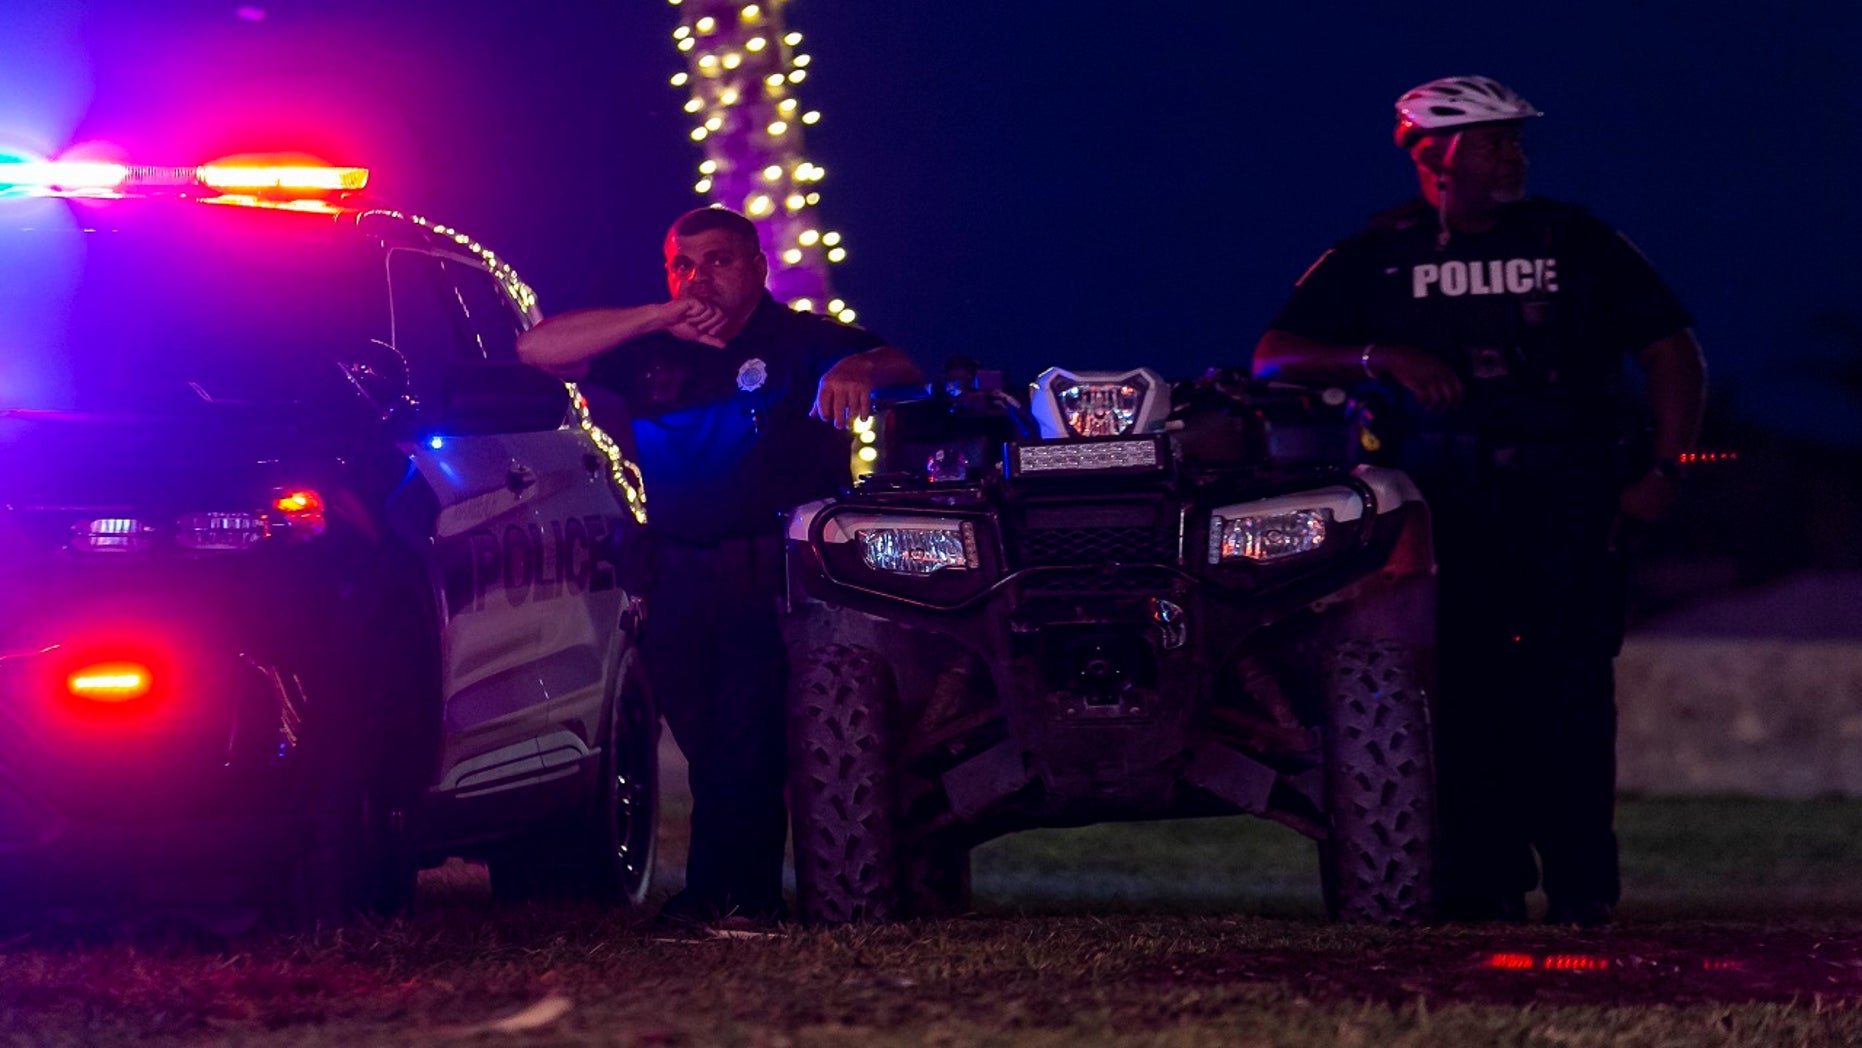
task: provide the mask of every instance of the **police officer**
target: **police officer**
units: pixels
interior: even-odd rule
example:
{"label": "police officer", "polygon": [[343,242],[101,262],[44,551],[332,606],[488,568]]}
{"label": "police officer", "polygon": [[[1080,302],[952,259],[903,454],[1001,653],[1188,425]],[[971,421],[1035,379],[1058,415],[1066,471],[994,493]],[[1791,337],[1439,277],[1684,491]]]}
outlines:
{"label": "police officer", "polygon": [[[1409,470],[1433,509],[1439,570],[1437,757],[1442,823],[1442,900],[1449,919],[1522,920],[1542,867],[1549,921],[1590,925],[1611,921],[1619,895],[1617,845],[1613,831],[1615,710],[1612,662],[1621,642],[1622,568],[1616,549],[1625,522],[1652,522],[1671,510],[1684,456],[1696,440],[1704,394],[1704,368],[1688,315],[1633,245],[1576,206],[1527,196],[1521,126],[1541,113],[1494,79],[1467,75],[1428,82],[1398,98],[1396,142],[1413,160],[1422,195],[1374,219],[1312,264],[1254,351],[1256,376],[1322,384],[1365,380],[1388,394],[1369,397],[1362,442],[1371,458]],[[1629,468],[1622,450],[1625,408],[1641,399],[1650,448]],[[1629,398],[1620,364],[1625,356],[1640,364],[1646,395]]]}
{"label": "police officer", "polygon": [[694,808],[685,888],[664,905],[662,920],[700,924],[731,918],[782,918],[781,872],[786,831],[784,698],[787,666],[776,613],[782,577],[781,514],[796,505],[834,492],[848,478],[849,444],[841,430],[865,412],[873,388],[919,380],[912,360],[868,331],[781,305],[766,292],[767,265],[754,224],[737,212],[707,207],[676,220],[663,243],[670,296],[664,303],[577,311],[551,318],[522,336],[518,347],[522,359],[560,376],[612,390],[626,400],[647,492],[654,561],[644,653],[657,698],[689,765]]}

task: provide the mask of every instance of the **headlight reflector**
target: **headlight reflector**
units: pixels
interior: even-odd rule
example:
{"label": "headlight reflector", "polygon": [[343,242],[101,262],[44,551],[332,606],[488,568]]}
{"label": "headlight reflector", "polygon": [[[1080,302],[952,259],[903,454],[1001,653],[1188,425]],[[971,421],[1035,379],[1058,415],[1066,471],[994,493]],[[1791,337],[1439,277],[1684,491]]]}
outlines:
{"label": "headlight reflector", "polygon": [[1209,564],[1240,560],[1263,564],[1320,550],[1336,533],[1338,524],[1356,521],[1365,514],[1364,500],[1355,489],[1339,486],[1220,507],[1212,512],[1209,537]]}
{"label": "headlight reflector", "polygon": [[1145,367],[1122,373],[1106,372],[1073,373],[1060,368],[1049,368],[1038,376],[1031,388],[1030,407],[1044,439],[1137,435],[1152,432],[1169,412],[1169,386],[1157,373]]}
{"label": "headlight reflector", "polygon": [[963,571],[976,569],[980,565],[974,524],[961,518],[856,512],[836,514],[824,526],[822,540],[833,543],[856,542],[860,548],[862,563],[869,569],[910,576],[927,576],[940,571]]}
{"label": "headlight reflector", "polygon": [[1216,517],[1216,536],[1212,542],[1212,563],[1236,559],[1264,562],[1314,551],[1323,545],[1333,521],[1329,510],[1299,510],[1289,513],[1242,517],[1232,520]]}
{"label": "headlight reflector", "polygon": [[928,575],[939,570],[967,570],[975,567],[974,540],[967,525],[956,529],[882,528],[861,530],[855,533],[862,546],[862,558],[867,567],[907,575]]}
{"label": "headlight reflector", "polygon": [[1131,432],[1149,386],[1140,379],[1122,383],[1084,382],[1055,389],[1067,429],[1075,436],[1088,437],[1121,436]]}

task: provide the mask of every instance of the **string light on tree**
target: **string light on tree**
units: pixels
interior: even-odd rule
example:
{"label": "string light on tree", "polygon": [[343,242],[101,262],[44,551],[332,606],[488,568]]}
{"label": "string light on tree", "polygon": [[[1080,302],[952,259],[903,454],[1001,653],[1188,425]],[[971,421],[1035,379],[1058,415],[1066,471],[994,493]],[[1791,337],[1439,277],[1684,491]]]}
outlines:
{"label": "string light on tree", "polygon": [[812,58],[796,51],[803,34],[786,28],[784,14],[789,0],[668,0],[679,16],[671,36],[688,67],[670,79],[673,86],[689,92],[682,106],[696,121],[689,135],[705,153],[694,189],[712,201],[747,214],[757,226],[770,262],[769,288],[775,297],[797,309],[824,312],[850,322],[855,312],[832,293],[828,265],[847,256],[837,233],[823,234],[813,213],[822,198],[815,190],[825,171],[804,157],[802,129],[821,120],[820,111],[804,108],[794,94]]}

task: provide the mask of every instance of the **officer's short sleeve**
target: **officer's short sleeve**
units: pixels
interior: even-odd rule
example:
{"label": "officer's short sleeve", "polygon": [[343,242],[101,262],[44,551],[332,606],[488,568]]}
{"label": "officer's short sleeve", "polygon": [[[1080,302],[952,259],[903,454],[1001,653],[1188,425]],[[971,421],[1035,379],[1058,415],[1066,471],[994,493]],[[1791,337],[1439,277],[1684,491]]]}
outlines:
{"label": "officer's short sleeve", "polygon": [[1617,351],[1631,353],[1692,325],[1692,318],[1645,257],[1624,235],[1600,223],[1595,223],[1590,235],[1597,258],[1598,288],[1609,339]]}
{"label": "officer's short sleeve", "polygon": [[1291,295],[1271,322],[1270,327],[1320,341],[1350,343],[1369,341],[1371,336],[1367,329],[1367,318],[1375,269],[1371,246],[1363,234],[1340,243],[1322,254],[1298,280]]}
{"label": "officer's short sleeve", "polygon": [[627,360],[624,352],[611,349],[598,355],[590,362],[587,372],[578,384],[596,386],[623,394],[627,393]]}
{"label": "officer's short sleeve", "polygon": [[824,316],[809,315],[804,318],[809,324],[807,348],[811,371],[817,380],[837,362],[846,357],[873,349],[885,344],[884,340],[871,331]]}

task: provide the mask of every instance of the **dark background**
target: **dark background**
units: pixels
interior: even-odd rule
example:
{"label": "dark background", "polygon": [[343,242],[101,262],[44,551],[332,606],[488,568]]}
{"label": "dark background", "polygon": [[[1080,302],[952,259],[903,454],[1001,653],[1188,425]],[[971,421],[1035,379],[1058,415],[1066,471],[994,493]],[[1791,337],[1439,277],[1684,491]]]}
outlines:
{"label": "dark background", "polygon": [[[1393,97],[1434,76],[1481,72],[1511,84],[1548,114],[1529,130],[1536,192],[1581,202],[1631,235],[1695,313],[1716,384],[1712,436],[1765,466],[1739,494],[1759,533],[1720,539],[1763,545],[1819,501],[1856,501],[1853,454],[1862,447],[1862,210],[1852,185],[1862,147],[1862,6],[1843,3],[1724,4],[1664,0],[1574,0],[1562,5],[1361,2],[1270,5],[1224,0],[1081,3],[962,0],[793,0],[785,14],[815,60],[797,94],[825,118],[807,131],[808,157],[828,168],[820,214],[850,248],[835,282],[862,322],[931,364],[968,352],[1024,381],[1042,366],[1151,366],[1176,375],[1243,360],[1290,284],[1323,247],[1414,190],[1413,175],[1389,139]],[[0,145],[49,153],[101,141],[143,162],[184,164],[238,151],[297,148],[372,167],[377,197],[469,231],[506,255],[539,289],[545,310],[639,302],[664,293],[656,244],[672,216],[703,201],[691,191],[699,155],[669,76],[684,65],[670,38],[680,10],[659,0],[529,4],[485,1],[10,2],[0,16]],[[1861,527],[1852,508],[1819,528],[1820,561],[1856,566]]]}

